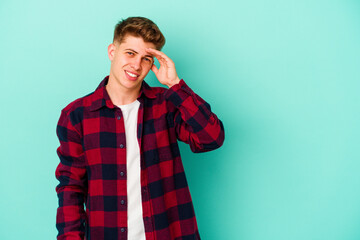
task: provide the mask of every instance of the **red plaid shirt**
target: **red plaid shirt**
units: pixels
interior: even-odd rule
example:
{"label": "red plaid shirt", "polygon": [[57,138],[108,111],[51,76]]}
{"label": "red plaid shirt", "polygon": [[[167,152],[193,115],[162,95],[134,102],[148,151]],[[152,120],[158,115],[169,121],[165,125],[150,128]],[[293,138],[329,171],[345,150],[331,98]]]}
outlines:
{"label": "red plaid shirt", "polygon": [[[59,200],[59,206],[57,210],[57,219],[58,239],[74,240],[83,239],[100,240],[127,240],[127,186],[125,130],[121,109],[112,103],[105,87],[109,79],[108,75],[93,93],[72,102],[63,109],[57,127],[57,133],[60,143],[57,152],[60,162],[56,170],[56,176],[60,183],[56,188]],[[138,114],[137,135],[141,156],[141,191],[144,227],[147,240],[195,240],[200,238],[192,202],[180,155],[177,140],[188,143],[193,152],[203,152],[215,149],[222,145],[224,138],[224,129],[221,121],[212,113],[209,105],[197,95],[182,81],[168,89],[160,87],[150,87],[143,81],[139,97],[140,105]]]}

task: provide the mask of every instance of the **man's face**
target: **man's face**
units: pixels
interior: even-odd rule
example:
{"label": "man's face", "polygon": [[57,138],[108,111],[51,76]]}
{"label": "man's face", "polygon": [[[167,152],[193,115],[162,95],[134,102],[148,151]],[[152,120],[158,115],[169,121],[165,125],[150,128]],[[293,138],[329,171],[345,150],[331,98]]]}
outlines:
{"label": "man's face", "polygon": [[118,43],[116,42],[109,45],[108,50],[108,55],[111,62],[110,77],[109,81],[113,84],[122,89],[126,91],[131,90],[137,91],[141,88],[141,84],[145,77],[148,73],[154,61],[152,56],[146,52],[146,48],[152,48],[156,49],[154,43],[144,42],[141,37],[137,37],[130,35],[126,35],[122,43]]}

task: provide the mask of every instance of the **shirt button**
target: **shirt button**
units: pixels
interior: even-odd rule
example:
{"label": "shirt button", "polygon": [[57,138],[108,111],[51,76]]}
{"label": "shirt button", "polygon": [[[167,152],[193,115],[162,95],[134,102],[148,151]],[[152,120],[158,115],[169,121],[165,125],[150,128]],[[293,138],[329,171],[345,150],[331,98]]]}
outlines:
{"label": "shirt button", "polygon": [[120,173],[120,176],[124,176],[124,172],[122,170]]}
{"label": "shirt button", "polygon": [[125,201],[123,200],[121,200],[121,204],[124,205],[125,203]]}
{"label": "shirt button", "polygon": [[119,145],[120,148],[124,148],[124,145],[122,144]]}
{"label": "shirt button", "polygon": [[120,120],[121,118],[121,116],[117,116],[117,120]]}
{"label": "shirt button", "polygon": [[121,228],[121,232],[125,232],[125,228]]}

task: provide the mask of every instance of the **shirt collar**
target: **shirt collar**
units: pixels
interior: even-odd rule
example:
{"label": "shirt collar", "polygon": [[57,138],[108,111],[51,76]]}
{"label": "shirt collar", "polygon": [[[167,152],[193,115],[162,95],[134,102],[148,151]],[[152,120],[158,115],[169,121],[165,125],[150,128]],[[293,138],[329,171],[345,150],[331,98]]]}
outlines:
{"label": "shirt collar", "polygon": [[[115,107],[110,98],[107,91],[105,86],[107,85],[109,79],[109,75],[102,80],[96,89],[93,95],[92,102],[90,107],[90,111],[94,111],[99,109],[105,105],[110,108],[114,108]],[[138,99],[142,97],[143,95],[148,98],[152,98],[150,99],[156,98],[156,96],[154,90],[144,81],[143,81],[141,86],[140,93],[138,97]]]}

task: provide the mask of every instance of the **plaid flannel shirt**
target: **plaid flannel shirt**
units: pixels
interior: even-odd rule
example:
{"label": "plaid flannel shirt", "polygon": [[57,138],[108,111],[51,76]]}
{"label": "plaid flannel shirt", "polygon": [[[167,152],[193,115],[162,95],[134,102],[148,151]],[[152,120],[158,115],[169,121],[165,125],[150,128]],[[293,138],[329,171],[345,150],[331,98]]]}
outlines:
{"label": "plaid flannel shirt", "polygon": [[[73,101],[62,110],[56,131],[60,142],[57,152],[60,162],[56,170],[56,178],[60,181],[56,187],[59,203],[57,211],[56,224],[58,231],[58,239],[75,240],[85,239],[98,240],[127,240],[127,194],[126,147],[124,123],[121,110],[112,103],[105,87],[110,76],[106,76],[93,93]],[[177,140],[188,143],[193,152],[203,152],[215,149],[222,145],[224,138],[224,130],[222,122],[212,113],[209,105],[197,95],[182,81],[168,89],[160,87],[151,87],[143,81],[139,97],[140,105],[138,114],[137,135],[141,157],[141,191],[144,227],[147,240],[194,240],[200,238],[192,202],[180,155]]]}

